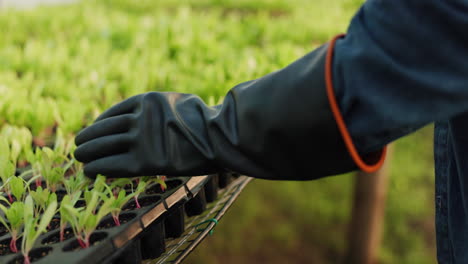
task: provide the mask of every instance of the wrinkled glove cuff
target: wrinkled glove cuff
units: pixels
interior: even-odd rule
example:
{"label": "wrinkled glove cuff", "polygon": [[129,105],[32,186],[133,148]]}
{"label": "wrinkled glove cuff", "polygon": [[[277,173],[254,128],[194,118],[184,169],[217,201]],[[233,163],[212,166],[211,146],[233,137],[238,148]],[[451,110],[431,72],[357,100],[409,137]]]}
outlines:
{"label": "wrinkled glove cuff", "polygon": [[330,42],[326,57],[325,70],[325,78],[327,95],[330,106],[332,112],[341,135],[345,143],[346,148],[354,162],[362,171],[369,173],[376,172],[383,164],[386,156],[387,146],[385,146],[382,150],[366,154],[361,156],[358,152],[353,141],[345,123],[337,102],[333,85],[333,56],[335,44],[338,39],[345,36],[343,33],[334,37]]}

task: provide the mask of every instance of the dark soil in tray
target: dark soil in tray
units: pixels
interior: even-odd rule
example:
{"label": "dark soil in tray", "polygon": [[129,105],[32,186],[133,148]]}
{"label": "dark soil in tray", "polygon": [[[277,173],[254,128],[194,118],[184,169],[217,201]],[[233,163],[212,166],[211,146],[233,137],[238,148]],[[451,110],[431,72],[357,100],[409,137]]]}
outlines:
{"label": "dark soil in tray", "polygon": [[56,229],[60,227],[60,219],[58,218],[53,218],[47,228],[48,231],[51,231]]}
{"label": "dark soil in tray", "polygon": [[[90,247],[91,247],[100,243],[99,242],[105,239],[108,235],[107,233],[103,232],[96,232],[92,234],[90,238]],[[78,241],[79,240],[74,239],[74,240],[67,244],[63,249],[63,251],[67,252],[68,251],[77,251],[82,249]]]}
{"label": "dark soil in tray", "polygon": [[[115,222],[114,222],[113,218],[109,218],[104,220],[98,225],[97,230],[101,230],[111,228],[116,226]],[[136,214],[134,213],[124,213],[119,215],[120,224],[122,225],[130,221],[136,217]]]}
{"label": "dark soil in tray", "polygon": [[[36,191],[38,186],[37,186],[35,181],[33,182],[31,182],[30,187],[29,185],[31,191]],[[45,180],[41,181],[41,186],[43,189],[47,188],[47,185],[45,181],[43,181]]]}
{"label": "dark soil in tray", "polygon": [[60,202],[64,199],[62,198],[68,193],[64,190],[58,190],[55,192],[57,196],[57,201]]}
{"label": "dark soil in tray", "polygon": [[161,194],[174,189],[178,187],[182,184],[182,181],[178,179],[171,179],[166,181],[167,188],[164,192],[161,188],[161,184],[157,184],[153,186],[145,191],[146,194]]}
{"label": "dark soil in tray", "polygon": [[[43,239],[41,243],[44,245],[48,245],[53,244],[60,242],[60,231],[57,231],[47,237]],[[66,228],[64,231],[64,240],[62,241],[65,241],[69,239],[74,237],[74,234],[72,228]]]}
{"label": "dark soil in tray", "polygon": [[76,208],[84,207],[86,206],[86,202],[83,200],[78,200],[74,206]]}
{"label": "dark soil in tray", "polygon": [[[53,248],[49,247],[40,247],[42,248],[38,248],[31,250],[30,254],[29,252],[30,261],[33,262],[42,258],[46,256],[52,252]],[[7,264],[23,264],[24,262],[24,257],[21,255],[12,260]]]}
{"label": "dark soil in tray", "polygon": [[[3,256],[15,253],[11,251],[10,246],[11,238],[8,238],[1,241],[0,242],[0,256]],[[16,246],[19,253],[21,250],[21,240],[22,240],[21,238],[16,241]]]}
{"label": "dark soil in tray", "polygon": [[[158,195],[154,195],[152,196],[141,197],[137,199],[141,207],[150,206],[148,205],[153,205],[161,200],[161,197]],[[136,203],[134,199],[133,199],[130,201],[123,207],[123,211],[125,211],[138,209],[140,209],[136,207]]]}
{"label": "dark soil in tray", "polygon": [[8,229],[7,229],[2,225],[0,225],[0,237],[8,233],[9,233]]}

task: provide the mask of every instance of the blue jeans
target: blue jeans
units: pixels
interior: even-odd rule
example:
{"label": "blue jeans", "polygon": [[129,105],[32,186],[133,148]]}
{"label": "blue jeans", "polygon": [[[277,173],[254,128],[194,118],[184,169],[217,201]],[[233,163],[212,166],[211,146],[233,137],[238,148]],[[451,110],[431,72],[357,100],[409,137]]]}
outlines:
{"label": "blue jeans", "polygon": [[436,202],[436,228],[438,255],[438,260],[440,264],[468,263],[468,87],[468,0],[462,0],[409,0],[401,1],[379,0],[368,0],[354,17],[348,29],[347,36],[337,42],[334,54],[333,73],[335,91],[346,123],[359,151],[366,152],[377,150],[386,144],[433,122],[437,123],[435,129]]}

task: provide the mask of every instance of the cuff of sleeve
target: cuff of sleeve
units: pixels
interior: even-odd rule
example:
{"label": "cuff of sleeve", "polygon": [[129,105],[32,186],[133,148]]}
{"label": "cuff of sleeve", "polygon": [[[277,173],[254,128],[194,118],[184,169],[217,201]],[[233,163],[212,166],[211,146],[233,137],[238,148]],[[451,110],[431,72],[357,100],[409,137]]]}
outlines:
{"label": "cuff of sleeve", "polygon": [[383,164],[385,159],[387,147],[386,145],[382,150],[376,152],[368,153],[362,156],[358,152],[348,130],[343,118],[337,102],[333,87],[332,64],[334,47],[337,39],[345,36],[343,33],[334,37],[331,41],[327,53],[325,67],[325,76],[327,96],[332,112],[349,154],[357,166],[363,171],[369,173],[374,172],[380,168]]}

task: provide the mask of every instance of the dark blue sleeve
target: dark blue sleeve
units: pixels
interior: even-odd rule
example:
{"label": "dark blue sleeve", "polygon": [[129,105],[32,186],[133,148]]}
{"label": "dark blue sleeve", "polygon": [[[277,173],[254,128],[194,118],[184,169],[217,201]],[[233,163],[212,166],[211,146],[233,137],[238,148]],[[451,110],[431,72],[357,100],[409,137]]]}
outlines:
{"label": "dark blue sleeve", "polygon": [[378,149],[389,142],[434,121],[445,120],[458,114],[468,111],[468,0],[368,0],[354,17],[348,29],[347,35],[336,43],[333,64],[333,78],[335,90],[345,121],[359,151],[366,152]]}

